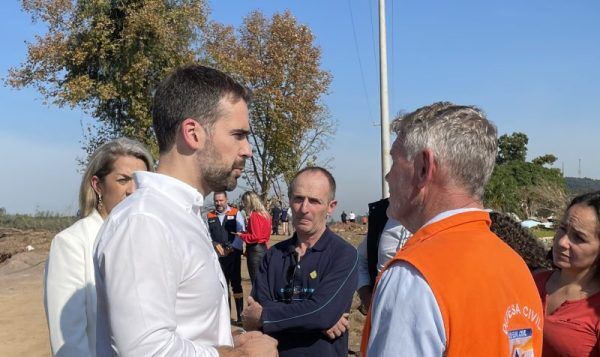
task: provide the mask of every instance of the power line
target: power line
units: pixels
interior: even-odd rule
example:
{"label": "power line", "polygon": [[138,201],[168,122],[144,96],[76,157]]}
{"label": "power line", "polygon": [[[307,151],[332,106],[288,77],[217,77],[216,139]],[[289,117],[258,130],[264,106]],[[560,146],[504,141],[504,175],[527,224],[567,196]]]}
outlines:
{"label": "power line", "polygon": [[377,64],[378,59],[377,58],[377,52],[375,46],[376,41],[375,38],[375,32],[373,18],[373,12],[371,3],[374,1],[370,0],[367,0],[367,1],[369,5],[369,11],[370,17],[369,15],[371,26],[371,31],[372,43],[373,58],[373,62]]}
{"label": "power line", "polygon": [[391,4],[391,50],[392,54],[391,69],[391,79],[392,83],[390,87],[390,97],[391,107],[394,108],[395,85],[395,80],[394,82],[395,74],[395,61],[394,38],[394,0],[390,0]]}
{"label": "power line", "polygon": [[369,114],[369,118],[372,123],[376,123],[373,119],[366,83],[363,68],[359,50],[358,42],[356,32],[351,4],[351,0],[348,0],[348,4],[350,15],[355,46],[357,57],[359,65],[362,83],[365,96],[367,102],[367,106]]}

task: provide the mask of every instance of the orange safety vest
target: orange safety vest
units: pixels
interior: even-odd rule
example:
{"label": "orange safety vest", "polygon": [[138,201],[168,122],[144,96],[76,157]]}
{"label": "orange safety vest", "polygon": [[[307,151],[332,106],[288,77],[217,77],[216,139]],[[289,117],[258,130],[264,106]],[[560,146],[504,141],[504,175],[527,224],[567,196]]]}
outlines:
{"label": "orange safety vest", "polygon": [[[489,230],[490,220],[488,212],[472,211],[457,214],[426,226],[419,230],[384,268],[382,273],[393,263],[403,261],[410,263],[422,274],[431,288],[440,309],[446,334],[446,356],[541,356],[543,333],[543,312],[540,298],[531,274],[523,260],[516,253]],[[371,311],[368,312],[363,332],[361,350],[363,356],[367,356],[366,352],[371,328]]]}
{"label": "orange safety vest", "polygon": [[[229,209],[225,214],[228,216],[234,216],[238,213],[238,209],[234,207],[230,207],[230,211]],[[215,210],[212,210],[214,211],[211,211],[207,214],[207,218],[217,218],[218,216]]]}

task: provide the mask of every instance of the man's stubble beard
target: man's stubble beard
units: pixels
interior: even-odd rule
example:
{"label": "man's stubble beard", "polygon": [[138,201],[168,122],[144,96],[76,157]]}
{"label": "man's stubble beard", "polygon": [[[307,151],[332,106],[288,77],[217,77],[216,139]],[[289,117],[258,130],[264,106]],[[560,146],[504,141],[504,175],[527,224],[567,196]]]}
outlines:
{"label": "man's stubble beard", "polygon": [[235,189],[237,185],[237,180],[232,171],[237,168],[243,171],[245,164],[245,159],[237,160],[230,166],[225,165],[222,161],[222,156],[215,149],[212,141],[208,141],[206,148],[198,153],[198,162],[199,162],[203,180],[212,192],[223,191],[231,191]]}

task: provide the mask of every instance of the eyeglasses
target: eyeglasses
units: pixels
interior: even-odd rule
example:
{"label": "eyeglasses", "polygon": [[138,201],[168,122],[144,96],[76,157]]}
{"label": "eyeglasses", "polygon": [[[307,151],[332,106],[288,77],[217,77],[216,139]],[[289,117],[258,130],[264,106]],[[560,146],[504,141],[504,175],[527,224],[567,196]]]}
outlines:
{"label": "eyeglasses", "polygon": [[299,294],[300,290],[297,288],[296,281],[296,276],[297,270],[301,268],[298,263],[298,253],[294,251],[291,254],[292,261],[286,272],[286,284],[283,290],[283,301],[289,303],[293,301],[295,297]]}

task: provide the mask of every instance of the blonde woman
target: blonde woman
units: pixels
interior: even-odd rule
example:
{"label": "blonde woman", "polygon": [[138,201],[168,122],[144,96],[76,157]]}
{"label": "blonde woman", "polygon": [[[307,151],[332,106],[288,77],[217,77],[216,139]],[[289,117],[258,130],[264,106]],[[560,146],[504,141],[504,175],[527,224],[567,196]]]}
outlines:
{"label": "blonde woman", "polygon": [[44,303],[50,335],[52,354],[60,356],[95,356],[96,318],[96,299],[95,278],[92,258],[94,242],[104,220],[115,206],[136,189],[132,177],[133,171],[147,171],[152,169],[153,161],[149,152],[141,143],[127,138],[119,138],[100,146],[91,157],[81,182],[79,197],[79,207],[81,219],[56,235],[52,242],[46,267],[44,281]]}
{"label": "blonde woman", "polygon": [[254,282],[255,274],[261,263],[264,255],[267,249],[271,231],[271,218],[258,196],[254,191],[247,191],[242,196],[242,201],[246,215],[248,219],[245,232],[240,232],[236,233],[246,244],[246,254],[248,270],[251,281]]}

